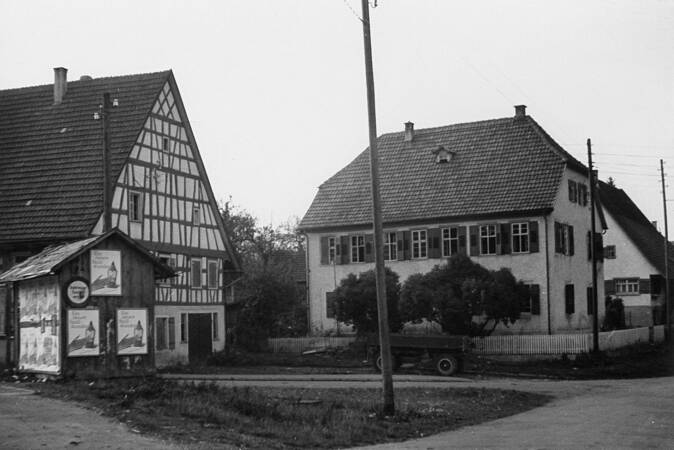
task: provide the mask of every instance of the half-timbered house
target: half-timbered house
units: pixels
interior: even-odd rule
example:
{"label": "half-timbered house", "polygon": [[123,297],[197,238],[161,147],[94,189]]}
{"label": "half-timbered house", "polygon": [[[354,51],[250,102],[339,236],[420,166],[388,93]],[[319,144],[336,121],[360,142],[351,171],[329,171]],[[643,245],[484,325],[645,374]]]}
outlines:
{"label": "half-timbered house", "polygon": [[[154,327],[157,365],[183,362],[224,348],[224,290],[240,269],[229,241],[172,71],[103,78],[82,77],[76,81],[67,81],[66,68],[55,68],[55,84],[0,91],[0,270],[5,270],[52,243],[80,239],[116,228],[136,240],[176,270],[178,277],[160,280],[155,287]],[[0,335],[13,325],[11,314],[0,315]]]}

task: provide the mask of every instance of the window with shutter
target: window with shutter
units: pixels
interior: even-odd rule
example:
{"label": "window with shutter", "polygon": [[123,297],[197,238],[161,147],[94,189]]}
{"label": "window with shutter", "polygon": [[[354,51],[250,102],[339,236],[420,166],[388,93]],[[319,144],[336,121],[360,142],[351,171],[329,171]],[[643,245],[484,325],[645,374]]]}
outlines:
{"label": "window with shutter", "polygon": [[640,295],[640,280],[637,278],[614,278],[615,288],[615,293],[618,295]]}
{"label": "window with shutter", "polygon": [[530,238],[529,229],[529,222],[523,222],[519,223],[515,223],[511,224],[512,236],[512,253],[528,253],[529,251]]}
{"label": "window with shutter", "polygon": [[577,186],[578,186],[576,182],[571,180],[568,180],[569,201],[573,203],[577,203],[578,199],[577,192]]}
{"label": "window with shutter", "polygon": [[384,261],[394,261],[398,259],[397,252],[398,244],[396,232],[384,232]]}
{"label": "window with shutter", "polygon": [[365,257],[364,261],[369,263],[370,262],[374,262],[375,257],[374,252],[374,237],[372,234],[368,234],[366,235],[365,236]]}
{"label": "window with shutter", "polygon": [[568,315],[575,313],[575,301],[574,284],[566,284],[565,287],[565,313]]}
{"label": "window with shutter", "polygon": [[350,237],[351,243],[351,263],[358,263],[365,262],[365,239],[364,235],[355,235]]}
{"label": "window with shutter", "polygon": [[496,225],[490,224],[492,225],[480,225],[480,255],[496,255],[496,250],[497,238]]}
{"label": "window with shutter", "polygon": [[428,247],[427,230],[412,230],[411,233],[412,259],[422,259],[427,258],[428,254]]}
{"label": "window with shutter", "polygon": [[567,238],[568,244],[568,250],[564,253],[570,256],[573,256],[575,251],[574,246],[574,227],[570,225],[567,226],[568,240]]}
{"label": "window with shutter", "polygon": [[[459,252],[460,242],[459,227],[452,227],[448,228],[444,228],[441,230],[442,246],[442,257],[449,257]],[[465,227],[464,229],[464,252],[465,250]]]}

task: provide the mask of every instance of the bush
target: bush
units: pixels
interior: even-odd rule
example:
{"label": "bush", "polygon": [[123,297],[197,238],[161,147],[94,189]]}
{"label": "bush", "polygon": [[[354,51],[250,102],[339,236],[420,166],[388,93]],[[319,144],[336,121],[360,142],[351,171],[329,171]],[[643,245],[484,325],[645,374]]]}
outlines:
{"label": "bush", "polygon": [[[352,325],[357,333],[361,335],[378,331],[378,312],[376,290],[376,279],[374,269],[357,275],[351,274],[341,281],[335,292],[335,318],[339,321],[348,325]],[[400,294],[399,275],[386,267],[386,288],[389,331],[396,332],[402,328],[402,324],[398,310],[399,292]]]}
{"label": "bush", "polygon": [[605,313],[604,322],[602,328],[603,331],[617,330],[626,328],[625,319],[624,304],[622,299],[617,297],[613,298],[607,295],[605,302]]}

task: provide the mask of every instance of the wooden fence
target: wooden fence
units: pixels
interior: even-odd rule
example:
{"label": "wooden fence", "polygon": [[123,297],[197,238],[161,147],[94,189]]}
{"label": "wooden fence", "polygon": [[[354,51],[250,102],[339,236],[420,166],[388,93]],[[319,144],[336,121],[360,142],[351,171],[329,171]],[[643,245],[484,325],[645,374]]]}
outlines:
{"label": "wooden fence", "polygon": [[[471,339],[474,345],[473,352],[477,354],[488,355],[553,355],[586,353],[592,351],[593,338],[591,333],[542,335],[499,335]],[[660,325],[651,328],[646,327],[606,332],[599,332],[599,344],[600,350],[613,350],[633,344],[653,342],[658,343],[664,341],[664,326]],[[346,337],[322,337],[278,338],[268,339],[268,350],[275,353],[301,353],[308,350],[332,347],[345,347],[355,341],[355,335]]]}
{"label": "wooden fence", "polygon": [[332,347],[346,347],[351,343],[355,341],[355,336],[350,336],[346,337],[311,337],[289,338],[270,338],[267,342],[269,351],[276,353],[301,353],[308,350]]}

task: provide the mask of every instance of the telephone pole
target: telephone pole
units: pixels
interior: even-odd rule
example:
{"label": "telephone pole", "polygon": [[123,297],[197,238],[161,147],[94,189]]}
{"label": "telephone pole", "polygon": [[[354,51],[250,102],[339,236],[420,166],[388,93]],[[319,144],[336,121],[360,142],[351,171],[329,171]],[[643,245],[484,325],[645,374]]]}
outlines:
{"label": "telephone pole", "polygon": [[587,138],[588,162],[588,172],[590,187],[591,232],[590,243],[590,250],[592,266],[592,289],[593,323],[593,352],[599,353],[598,314],[597,281],[597,266],[596,243],[596,228],[595,205],[595,179],[592,159],[591,144],[591,139]]}
{"label": "telephone pole", "polygon": [[660,159],[660,165],[662,189],[665,237],[664,243],[665,271],[664,277],[665,281],[665,287],[664,291],[665,295],[666,330],[667,336],[667,340],[671,340],[671,307],[669,297],[669,263],[668,259],[669,255],[668,242],[668,224],[667,209],[666,188],[664,174],[664,164],[662,159]]}
{"label": "telephone pole", "polygon": [[392,376],[392,361],[390,349],[384,257],[383,248],[383,230],[379,186],[379,163],[377,141],[374,84],[368,0],[361,0],[364,47],[368,111],[371,178],[372,208],[374,235],[376,288],[378,311],[378,324],[381,356],[382,360],[383,403],[383,414],[387,416],[395,415],[395,409]]}

